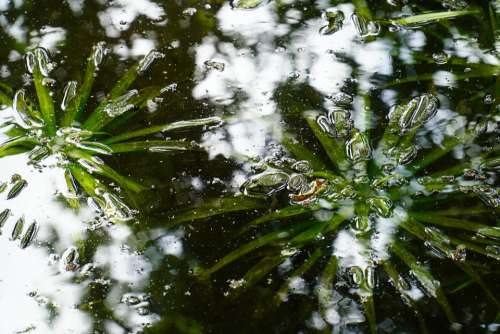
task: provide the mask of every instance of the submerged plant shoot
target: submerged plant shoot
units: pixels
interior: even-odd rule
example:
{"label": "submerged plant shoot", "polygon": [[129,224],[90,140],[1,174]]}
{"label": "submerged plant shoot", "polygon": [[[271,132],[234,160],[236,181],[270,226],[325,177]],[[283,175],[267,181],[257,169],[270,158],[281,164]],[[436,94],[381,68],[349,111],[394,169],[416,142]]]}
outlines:
{"label": "submerged plant shoot", "polygon": [[500,104],[500,4],[497,0],[351,1],[212,0],[166,1],[159,0],[71,1],[50,4],[22,0],[0,3],[0,260],[0,333],[497,333],[500,329]]}

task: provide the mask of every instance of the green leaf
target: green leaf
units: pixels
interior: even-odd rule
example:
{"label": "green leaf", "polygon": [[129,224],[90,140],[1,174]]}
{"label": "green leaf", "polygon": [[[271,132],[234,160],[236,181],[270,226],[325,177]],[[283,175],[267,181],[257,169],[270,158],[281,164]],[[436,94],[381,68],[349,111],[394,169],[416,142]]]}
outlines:
{"label": "green leaf", "polygon": [[274,307],[279,306],[285,300],[290,288],[290,284],[293,278],[300,277],[312,268],[319,258],[323,255],[323,251],[321,248],[317,248],[304,262],[303,264],[293,271],[289,277],[281,286],[277,292],[274,298]]}
{"label": "green leaf", "polygon": [[446,217],[429,213],[409,212],[408,215],[419,221],[429,223],[435,225],[470,231],[474,232],[480,235],[492,238],[500,238],[500,227],[494,227],[482,224],[460,219]]}
{"label": "green leaf", "polygon": [[304,115],[305,118],[310,128],[318,140],[319,140],[328,156],[337,169],[341,172],[344,172],[348,170],[350,165],[347,159],[345,148],[345,144],[343,140],[331,137],[322,130],[318,124],[316,120],[318,113],[310,112]]}
{"label": "green leaf", "polygon": [[391,23],[401,26],[409,26],[425,24],[435,22],[441,20],[454,18],[466,15],[478,14],[480,12],[477,10],[462,10],[458,11],[454,11],[434,12],[422,14],[391,20]]}
{"label": "green leaf", "polygon": [[116,182],[122,188],[130,190],[134,192],[139,192],[143,191],[148,188],[127,177],[123,176],[107,165],[102,161],[87,153],[81,150],[72,149],[67,152],[68,156],[74,159],[84,168],[90,173],[93,174],[94,173],[103,176],[112,180]]}
{"label": "green leaf", "polygon": [[322,273],[315,291],[321,308],[322,308],[323,312],[334,303],[333,299],[334,283],[338,268],[338,260],[336,256],[332,255],[329,260]]}
{"label": "green leaf", "polygon": [[298,160],[304,160],[309,162],[314,171],[321,171],[327,169],[326,165],[322,162],[314,152],[310,150],[290,134],[285,132],[282,135],[281,142],[292,155]]}
{"label": "green leaf", "polygon": [[225,197],[204,201],[201,205],[183,210],[175,213],[167,223],[168,228],[181,224],[209,218],[223,214],[250,210],[254,210],[268,207],[268,204],[264,201],[258,199],[245,197]]}
{"label": "green leaf", "polygon": [[112,150],[113,153],[120,153],[131,152],[146,151],[154,153],[160,153],[176,151],[203,151],[196,143],[184,141],[168,140],[151,140],[149,141],[125,142],[110,144],[109,146]]}
{"label": "green leaf", "polygon": [[34,83],[38,99],[38,103],[40,108],[41,113],[45,123],[45,129],[48,135],[53,136],[56,134],[56,123],[54,106],[50,91],[44,81],[45,78],[41,71],[38,59],[43,56],[41,56],[42,49],[38,48],[33,52],[35,58],[37,59],[33,68],[33,75]]}
{"label": "green leaf", "polygon": [[209,118],[204,118],[185,121],[180,121],[157,126],[153,126],[143,129],[122,133],[118,135],[105,140],[104,139],[104,143],[109,144],[115,143],[122,142],[126,140],[149,135],[161,132],[167,132],[177,130],[185,129],[189,129],[194,127],[211,125],[220,124],[222,121],[222,119],[218,117],[207,117]]}
{"label": "green leaf", "polygon": [[72,125],[73,121],[79,121],[85,110],[85,107],[90,96],[95,78],[97,75],[98,67],[104,55],[104,43],[99,43],[93,46],[90,56],[87,59],[87,64],[82,83],[72,103],[68,107],[65,113],[63,114],[62,125],[66,127]]}
{"label": "green leaf", "polygon": [[[0,144],[0,157],[13,154],[24,152],[32,148],[38,144],[38,140],[32,137],[26,136],[15,136],[17,137],[10,138]],[[9,153],[11,154],[6,154]]]}
{"label": "green leaf", "polygon": [[[126,93],[131,84],[136,80],[137,76],[145,71],[154,60],[161,57],[161,53],[153,50],[149,53],[137,64],[131,67],[120,79],[108,95],[108,98],[101,102],[95,110],[83,124],[83,128],[94,131],[98,131],[115,118],[123,114],[123,112],[130,110],[129,105],[136,106],[129,103],[134,101],[129,101],[133,96],[138,95],[138,91],[130,91]],[[124,110],[110,113],[111,109],[120,107]],[[135,92],[134,94],[130,93]]]}
{"label": "green leaf", "polygon": [[397,256],[410,268],[413,275],[419,282],[424,290],[430,295],[436,299],[445,313],[450,322],[455,322],[456,318],[446,296],[442,290],[440,282],[433,277],[429,270],[419,263],[415,257],[398,241],[394,240],[391,244],[390,249]]}
{"label": "green leaf", "polygon": [[68,204],[71,208],[76,209],[80,208],[80,203],[78,197],[78,191],[76,183],[76,181],[70,170],[71,169],[66,169],[64,173],[64,175],[69,194],[69,196],[64,196],[64,198]]}
{"label": "green leaf", "polygon": [[257,263],[244,275],[243,280],[243,285],[235,290],[231,293],[231,297],[235,298],[239,296],[253,286],[277,266],[284,261],[288,257],[280,255],[268,256],[265,257]]}
{"label": "green leaf", "polygon": [[246,232],[250,229],[256,227],[260,225],[274,220],[279,220],[299,216],[314,211],[318,207],[306,207],[302,205],[291,205],[277,210],[261,216],[247,224],[242,228],[239,234]]}
{"label": "green leaf", "polygon": [[419,324],[420,332],[423,333],[429,333],[429,332],[425,323],[424,317],[418,305],[407,293],[408,292],[403,286],[400,280],[404,280],[403,275],[397,271],[396,267],[395,267],[388,261],[383,261],[382,265],[385,271],[388,275],[393,285],[399,293],[404,302],[410,306],[413,310],[418,320]]}
{"label": "green leaf", "polygon": [[231,252],[218,261],[215,265],[205,270],[201,271],[200,278],[204,279],[208,279],[211,275],[224,267],[250,252],[262,247],[274,241],[284,239],[290,236],[290,231],[279,231],[272,232],[262,236],[258,237],[254,240],[247,243],[235,250]]}

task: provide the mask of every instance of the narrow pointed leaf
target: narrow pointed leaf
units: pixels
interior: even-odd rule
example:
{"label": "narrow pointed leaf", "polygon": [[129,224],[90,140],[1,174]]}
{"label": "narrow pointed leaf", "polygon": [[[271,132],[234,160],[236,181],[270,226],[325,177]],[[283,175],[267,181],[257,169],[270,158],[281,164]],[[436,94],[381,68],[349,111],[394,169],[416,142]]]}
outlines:
{"label": "narrow pointed leaf", "polygon": [[152,140],[148,141],[125,142],[110,144],[109,146],[112,150],[113,153],[119,153],[138,152],[145,151],[153,153],[162,153],[176,151],[202,151],[202,148],[195,143],[191,142],[184,141],[168,140]]}
{"label": "narrow pointed leaf", "polygon": [[186,121],[181,121],[157,126],[153,126],[143,129],[122,133],[118,135],[111,138],[105,140],[104,143],[109,144],[123,142],[123,141],[139,137],[142,137],[157,133],[167,132],[182,129],[187,129],[200,126],[212,125],[219,124],[223,121],[218,117],[210,117],[208,118],[197,119]]}

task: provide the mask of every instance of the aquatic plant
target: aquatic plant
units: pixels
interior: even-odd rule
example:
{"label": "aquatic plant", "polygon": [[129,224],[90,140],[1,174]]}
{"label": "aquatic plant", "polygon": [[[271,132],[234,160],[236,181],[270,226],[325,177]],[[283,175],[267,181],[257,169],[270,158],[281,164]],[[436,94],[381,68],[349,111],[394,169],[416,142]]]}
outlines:
{"label": "aquatic plant", "polygon": [[[78,209],[82,197],[88,196],[94,206],[111,220],[122,221],[132,218],[133,212],[123,199],[128,194],[136,194],[146,190],[147,186],[121,174],[108,165],[104,159],[116,154],[141,151],[158,152],[197,150],[201,149],[196,143],[182,140],[150,139],[151,135],[193,127],[220,124],[220,119],[216,117],[191,120],[151,126],[131,131],[120,131],[120,126],[127,123],[153,100],[169,89],[169,87],[150,86],[139,90],[129,88],[139,76],[143,75],[155,60],[163,58],[163,54],[157,51],[151,51],[137,64],[128,69],[104,98],[94,103],[98,106],[92,109],[92,88],[107,51],[105,44],[101,42],[94,46],[88,59],[80,88],[76,81],[70,81],[65,85],[62,99],[59,105],[55,102],[51,88],[56,82],[48,76],[54,66],[50,61],[48,51],[40,47],[28,52],[25,57],[27,69],[32,79],[36,94],[34,100],[30,95],[28,89],[23,88],[15,92],[6,84],[0,84],[0,103],[13,108],[5,108],[1,111],[5,116],[6,122],[0,125],[2,132],[9,138],[0,144],[0,158],[27,152],[29,163],[43,171],[44,168],[57,167],[63,169],[68,191],[62,195],[69,206]],[[26,181],[19,177],[13,184],[6,199],[14,197],[26,186]]]}
{"label": "aquatic plant", "polygon": [[[378,279],[384,275],[390,280],[404,302],[416,312],[422,331],[427,330],[418,300],[424,295],[435,299],[451,323],[458,321],[441,283],[428,266],[424,265],[412,250],[410,244],[418,240],[438,257],[449,259],[469,277],[470,282],[477,283],[497,308],[500,304],[481,276],[487,272],[468,257],[474,253],[500,262],[499,248],[500,227],[494,224],[500,205],[500,191],[496,183],[499,165],[498,146],[486,147],[469,159],[444,168],[437,162],[458,147],[471,147],[474,141],[498,130],[498,109],[489,116],[467,122],[465,129],[454,127],[448,122],[441,121],[443,139],[431,148],[420,149],[416,139],[428,133],[426,124],[434,118],[439,108],[439,98],[431,93],[420,94],[392,108],[386,120],[376,121],[367,95],[356,128],[351,114],[353,97],[345,93],[340,93],[332,98],[336,105],[326,113],[313,110],[299,110],[309,129],[323,149],[321,154],[307,148],[313,143],[284,132],[280,142],[286,149],[277,150],[252,166],[257,172],[242,185],[240,195],[207,201],[198,207],[174,213],[168,224],[172,226],[225,214],[268,208],[268,212],[241,227],[238,236],[247,241],[208,268],[197,270],[203,280],[244,256],[263,254],[261,259],[245,273],[235,294],[240,294],[286,261],[292,261],[297,267],[277,292],[273,305],[277,306],[286,300],[292,282],[323,262],[323,271],[317,278],[315,291],[322,311],[326,318],[340,312],[336,290],[346,286],[349,294],[357,295],[362,304],[371,332],[376,332],[374,293]],[[293,101],[282,101],[277,104],[293,109]],[[415,290],[421,291],[421,295],[415,296]]]}

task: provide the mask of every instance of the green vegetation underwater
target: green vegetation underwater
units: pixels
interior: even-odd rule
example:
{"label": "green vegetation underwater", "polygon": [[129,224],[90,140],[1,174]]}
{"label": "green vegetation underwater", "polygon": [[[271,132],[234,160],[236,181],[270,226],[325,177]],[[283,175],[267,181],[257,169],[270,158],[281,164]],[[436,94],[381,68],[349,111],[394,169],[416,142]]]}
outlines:
{"label": "green vegetation underwater", "polygon": [[183,333],[499,333],[500,327],[500,10],[499,0],[74,0],[56,1],[0,0],[0,334],[21,333]]}

